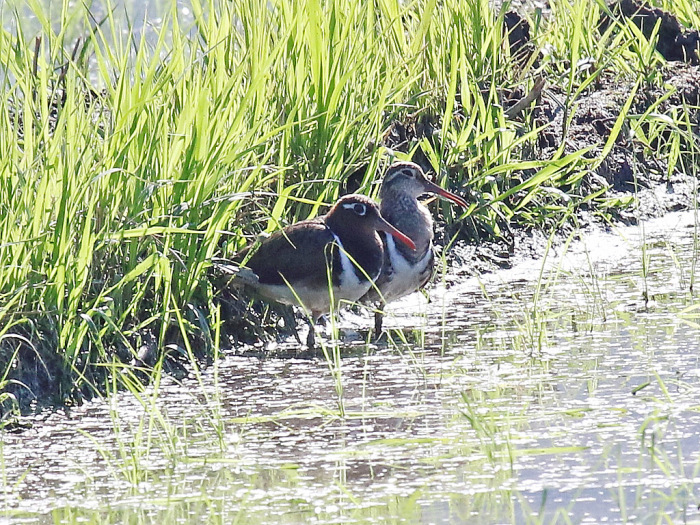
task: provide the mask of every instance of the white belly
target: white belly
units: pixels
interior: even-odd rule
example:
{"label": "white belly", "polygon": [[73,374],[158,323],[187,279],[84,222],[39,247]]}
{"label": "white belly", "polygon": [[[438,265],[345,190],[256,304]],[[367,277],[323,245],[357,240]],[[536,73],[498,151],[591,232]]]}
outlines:
{"label": "white belly", "polygon": [[332,300],[329,291],[329,286],[317,287],[291,283],[279,285],[265,284],[260,283],[255,288],[262,295],[268,298],[285,304],[301,306],[311,313],[318,315],[330,312],[332,303],[336,310],[341,301],[350,302],[357,302],[370,288],[377,275],[369,276],[373,280],[360,279],[355,272],[355,266],[347,255],[338,237],[334,233],[335,241],[340,248],[341,273],[338,286],[332,286]]}
{"label": "white belly", "polygon": [[416,291],[423,285],[427,277],[427,273],[433,271],[429,266],[432,256],[432,244],[423,258],[414,265],[410,264],[397,249],[393,237],[386,235],[386,244],[393,271],[390,279],[381,285],[381,292],[385,302],[391,302]]}
{"label": "white belly", "polygon": [[[294,287],[285,285],[267,285],[263,284],[256,287],[258,292],[263,296],[281,303],[292,305],[301,306],[310,313],[317,315],[331,312],[331,298],[328,288],[319,288],[300,286]],[[352,302],[356,301],[370,289],[370,282],[364,282],[363,284],[352,288],[350,292],[342,287],[333,286],[332,289],[334,307],[337,309],[341,301]]]}

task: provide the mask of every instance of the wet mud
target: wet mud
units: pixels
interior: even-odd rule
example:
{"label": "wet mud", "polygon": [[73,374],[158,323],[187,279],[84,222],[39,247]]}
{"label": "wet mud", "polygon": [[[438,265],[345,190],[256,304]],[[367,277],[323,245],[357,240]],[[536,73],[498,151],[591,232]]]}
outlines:
{"label": "wet mud", "polygon": [[[614,17],[629,19],[639,28],[648,40],[652,37],[658,23],[658,36],[657,49],[666,60],[673,61],[687,62],[694,65],[700,64],[700,57],[698,53],[700,46],[700,35],[696,29],[685,29],[673,15],[661,9],[652,7],[645,3],[634,0],[621,0],[608,5]],[[605,16],[601,22],[601,30],[606,30],[613,21],[610,16]]]}

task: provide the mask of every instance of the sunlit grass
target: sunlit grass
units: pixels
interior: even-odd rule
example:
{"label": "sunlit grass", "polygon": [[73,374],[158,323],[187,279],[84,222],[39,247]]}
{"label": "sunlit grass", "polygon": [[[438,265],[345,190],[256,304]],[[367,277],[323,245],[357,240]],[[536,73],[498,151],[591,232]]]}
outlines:
{"label": "sunlit grass", "polygon": [[[620,133],[630,124],[641,143],[662,148],[670,170],[689,159],[685,151],[697,149],[686,111],[659,116],[653,103],[643,115],[632,114],[633,90],[620,112],[606,144],[594,155],[587,149],[567,153],[563,145],[544,161],[533,156],[539,129],[526,109],[523,121],[507,117],[502,100],[503,89],[531,88],[540,75],[564,89],[566,109],[604,72],[615,71],[641,83],[660,83],[652,74],[661,59],[632,23],[612,23],[601,38],[593,30],[605,9],[599,2],[553,2],[547,19],[532,13],[534,59],[516,67],[501,26],[508,4],[494,12],[486,0],[411,3],[295,2],[221,4],[193,1],[191,19],[182,18],[174,1],[165,11],[162,25],[149,40],[137,38],[133,30],[122,36],[121,20],[109,9],[104,20],[95,20],[84,7],[67,5],[53,21],[38,2],[27,3],[41,29],[39,35],[2,31],[0,42],[5,74],[0,104],[0,205],[0,334],[26,337],[45,358],[48,374],[62,370],[53,390],[56,400],[70,399],[79,390],[100,391],[106,368],[94,365],[135,358],[143,336],[154,333],[159,349],[174,341],[191,357],[193,344],[213,348],[206,335],[214,321],[213,304],[217,292],[206,269],[212,256],[232,256],[251,235],[320,213],[323,205],[334,201],[348,176],[366,164],[359,190],[371,193],[376,168],[388,157],[381,140],[394,120],[421,123],[427,131],[405,146],[411,152],[420,150],[435,168],[439,184],[470,190],[475,202],[461,218],[465,234],[500,236],[507,222],[531,227],[552,226],[582,205],[606,199],[604,190],[586,195],[583,178],[604,159]],[[4,338],[4,370],[23,339]],[[440,210],[448,221],[456,220],[455,211],[444,205]],[[607,203],[609,209],[627,204],[618,198]],[[570,67],[590,60],[594,68]]]}
{"label": "sunlit grass", "polygon": [[[605,198],[604,192],[586,195],[583,180],[629,127],[640,145],[667,158],[669,169],[693,170],[696,144],[686,110],[658,116],[659,102],[637,116],[629,95],[601,152],[556,150],[548,160],[530,159],[537,127],[505,117],[500,88],[532,85],[538,73],[558,80],[569,108],[604,71],[618,71],[633,77],[638,87],[659,81],[653,71],[660,59],[631,26],[612,28],[599,40],[589,30],[601,14],[596,4],[555,2],[551,20],[541,22],[534,38],[538,50],[548,50],[537,72],[514,69],[500,30],[502,12],[491,15],[487,3],[349,4],[300,5],[282,1],[265,6],[195,6],[196,40],[183,39],[173,10],[156,43],[132,40],[112,47],[121,38],[111,19],[89,34],[86,47],[60,78],[53,66],[67,61],[71,42],[45,25],[34,75],[34,40],[3,34],[0,48],[9,72],[0,105],[0,167],[3,171],[0,261],[1,335],[8,351],[5,370],[10,370],[24,341],[40,341],[36,353],[56,350],[67,371],[59,386],[58,399],[70,398],[84,384],[100,392],[104,374],[111,377],[110,390],[128,389],[145,412],[142,418],[124,425],[113,412],[117,447],[94,445],[115,480],[135,489],[164,480],[154,463],[172,472],[189,463],[192,434],[206,435],[209,464],[236,465],[227,454],[232,432],[245,442],[247,428],[299,419],[322,422],[418,417],[420,413],[370,406],[360,412],[345,405],[345,376],[337,344],[323,345],[335,390],[336,406],[291,406],[281,413],[224,419],[217,400],[203,388],[203,421],[174,421],[157,406],[163,361],[155,363],[150,391],[143,393],[137,377],[119,363],[137,356],[142,333],[152,330],[160,346],[176,344],[201,386],[197,355],[201,343],[216,357],[222,323],[205,268],[212,255],[233,255],[249,235],[313,215],[336,198],[344,179],[364,162],[369,165],[360,187],[369,193],[376,168],[387,154],[378,145],[392,119],[405,119],[419,111],[434,121],[435,133],[409,145],[429,158],[441,184],[470,189],[475,199],[466,219],[499,236],[505,223],[555,228],[581,205]],[[513,465],[522,455],[576,454],[577,446],[518,447],[533,421],[523,405],[504,410],[498,402],[528,393],[545,400],[548,392],[536,380],[551,372],[549,355],[556,350],[555,327],[570,324],[570,315],[552,306],[558,281],[541,279],[534,297],[522,297],[522,316],[503,332],[488,337],[533,384],[523,387],[521,377],[495,377],[489,388],[466,390],[448,453],[443,438],[380,440],[353,454],[360,458],[402,447],[435,446],[439,453],[425,463],[439,466],[448,457],[473,457],[472,473],[495,472],[490,487],[500,487],[513,473]],[[150,512],[128,504],[98,511],[69,507],[53,510],[54,521],[153,521],[249,522],[269,515],[246,497],[271,482],[298,486],[295,468],[257,472],[237,479],[242,503],[230,507],[226,495],[208,488],[234,483],[230,469],[193,491],[174,474],[172,496],[142,498]],[[311,501],[301,501],[277,522],[297,522],[300,516],[332,519],[349,502],[346,519],[397,522],[421,514],[420,500],[432,496],[428,487],[363,508],[343,477],[342,460],[335,478],[339,496],[319,511]],[[546,521],[545,514],[512,491],[502,489],[452,497],[453,516],[466,519],[484,512],[507,520]],[[618,314],[594,276],[588,303],[578,305],[577,322],[589,329]],[[399,329],[389,343],[425,378],[425,329],[408,335]],[[673,478],[677,474],[668,455],[656,454],[655,465]],[[641,503],[620,499],[621,515]],[[570,67],[593,56],[594,69]],[[644,278],[654,261],[642,255]],[[629,204],[618,198],[609,207]],[[453,210],[440,209],[449,221]]]}
{"label": "sunlit grass", "polygon": [[[578,522],[539,485],[534,495],[517,487],[523,467],[549,473],[600,448],[597,460],[618,477],[603,493],[615,500],[622,520],[672,523],[699,503],[696,488],[700,464],[674,432],[674,421],[698,409],[696,384],[655,366],[664,353],[648,341],[651,317],[635,319],[618,289],[629,284],[637,298],[654,296],[658,268],[681,267],[684,290],[696,282],[698,220],[691,263],[663,247],[643,245],[634,275],[609,275],[584,253],[586,271],[562,288],[573,273],[549,253],[557,229],[588,205],[600,216],[634,203],[632,197],[589,191],[586,180],[619,140],[633,140],[636,150],[664,161],[669,180],[674,173],[697,174],[698,145],[691,108],[685,104],[662,111],[675,90],[661,82],[662,57],[631,22],[616,22],[601,34],[595,30],[606,9],[603,2],[555,0],[548,18],[531,12],[533,54],[523,66],[512,57],[501,24],[507,5],[495,12],[487,1],[428,1],[218,3],[193,1],[191,28],[171,3],[153,40],[139,40],[131,30],[125,38],[114,12],[96,22],[81,4],[63,3],[58,25],[38,1],[28,3],[42,29],[38,45],[34,34],[0,32],[2,87],[0,102],[0,388],[21,387],[11,373],[30,365],[49,377],[56,402],[103,394],[109,406],[110,441],[103,442],[98,431],[80,434],[92,443],[90,459],[100,465],[101,479],[85,464],[74,466],[82,480],[78,488],[97,509],[77,504],[52,505],[49,515],[16,509],[6,502],[0,516],[72,523],[236,523],[321,521],[395,523],[429,520],[431,509],[459,523],[479,518],[528,523]],[[264,413],[227,410],[219,366],[225,323],[207,267],[212,256],[230,257],[258,233],[318,214],[337,197],[350,174],[367,165],[359,191],[375,194],[374,177],[382,162],[416,152],[428,158],[440,184],[469,194],[473,205],[461,218],[447,204],[436,209],[462,236],[498,238],[512,225],[542,229],[548,237],[547,252],[532,290],[494,295],[484,283],[480,306],[488,311],[488,322],[468,325],[474,336],[456,353],[460,332],[450,325],[448,304],[418,327],[390,329],[387,346],[363,345],[359,372],[340,354],[335,323],[331,342],[319,337],[324,360],[313,387],[329,389],[311,400],[284,399],[287,406]],[[518,118],[507,116],[503,93],[518,87],[528,92],[542,76],[569,119],[578,101],[606,74],[630,85],[604,145],[568,152],[564,138],[545,160],[538,156],[537,136],[543,131],[529,107]],[[601,371],[620,325],[647,369],[614,378],[627,395],[602,408],[593,402],[608,378]],[[302,432],[343,444],[342,449],[315,448],[315,457],[265,464],[272,456],[248,457],[261,442],[280,447]],[[408,368],[401,394],[416,402],[400,406],[371,396],[378,388],[372,358],[397,359]],[[191,375],[181,402],[197,408],[182,416],[163,395],[167,351],[179,356]],[[664,312],[668,338],[683,326],[698,327],[697,305],[691,295]],[[396,153],[381,145],[393,120],[424,128]],[[587,443],[582,436],[603,436],[607,428],[638,439],[624,457],[614,443]],[[14,493],[34,466],[11,478],[0,439],[0,475],[5,493]],[[667,4],[691,27],[700,25],[693,2]],[[633,96],[653,85],[663,95],[640,110]],[[157,351],[154,364],[136,366],[151,334]],[[403,473],[425,474],[418,485],[402,491]],[[399,435],[372,431],[401,422],[411,430]],[[568,388],[586,389],[582,402],[567,404]],[[437,281],[446,287],[446,252]],[[0,401],[13,407],[15,395],[3,392]],[[321,433],[338,424],[337,440]],[[201,368],[204,355],[212,357],[210,369]],[[649,471],[657,484],[646,491]],[[104,498],[104,478],[113,490]],[[395,479],[383,483],[384,468]]]}

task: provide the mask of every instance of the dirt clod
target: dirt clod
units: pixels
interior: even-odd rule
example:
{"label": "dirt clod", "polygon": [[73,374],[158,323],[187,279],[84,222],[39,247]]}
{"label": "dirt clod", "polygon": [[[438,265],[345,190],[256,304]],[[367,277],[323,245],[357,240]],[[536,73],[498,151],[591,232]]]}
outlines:
{"label": "dirt clod", "polygon": [[[675,16],[661,9],[652,7],[645,3],[634,0],[621,0],[608,6],[615,15],[619,15],[632,20],[647,38],[651,37],[655,27],[659,23],[657,50],[669,61],[675,61],[688,62],[694,65],[700,64],[700,56],[698,52],[700,48],[700,35],[697,30],[690,30],[684,29]],[[605,30],[611,22],[607,17],[602,20],[601,27]]]}

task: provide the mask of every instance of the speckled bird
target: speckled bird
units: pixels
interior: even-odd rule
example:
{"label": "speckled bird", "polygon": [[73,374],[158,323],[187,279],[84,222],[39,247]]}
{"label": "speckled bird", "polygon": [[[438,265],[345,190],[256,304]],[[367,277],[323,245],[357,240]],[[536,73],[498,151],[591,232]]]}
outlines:
{"label": "speckled bird", "polygon": [[462,207],[467,207],[467,203],[463,198],[440,187],[428,180],[420,166],[412,162],[396,162],[390,166],[385,175],[380,190],[380,214],[393,226],[410,237],[415,244],[415,248],[402,244],[398,244],[389,236],[384,236],[384,262],[380,276],[366,294],[362,297],[362,302],[378,304],[379,308],[375,314],[375,330],[378,335],[382,331],[383,311],[386,304],[419,290],[427,284],[433,274],[435,257],[433,246],[433,221],[430,211],[417,200],[420,195],[426,193],[433,193],[450,200]]}

